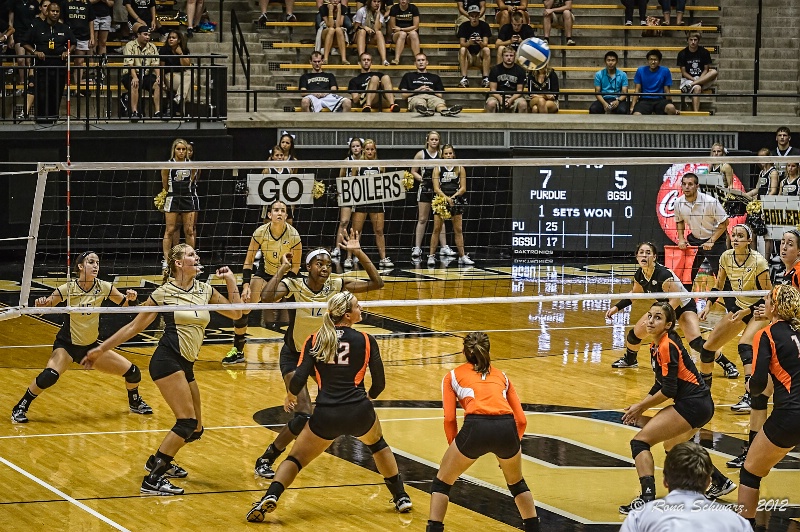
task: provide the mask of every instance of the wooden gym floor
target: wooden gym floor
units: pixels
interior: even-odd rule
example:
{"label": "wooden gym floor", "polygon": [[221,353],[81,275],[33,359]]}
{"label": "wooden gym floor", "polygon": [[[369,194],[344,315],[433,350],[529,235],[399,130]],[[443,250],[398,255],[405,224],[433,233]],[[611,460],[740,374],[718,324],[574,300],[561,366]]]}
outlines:
{"label": "wooden gym floor", "polygon": [[[622,354],[627,314],[615,325],[604,322],[608,300],[451,306],[372,307],[361,328],[377,336],[387,373],[387,389],[376,403],[387,441],[395,451],[415,507],[411,514],[398,515],[366,449],[352,439],[341,439],[301,474],[263,524],[249,524],[243,519],[252,502],[261,497],[270,482],[253,475],[253,463],[271,441],[285,418],[281,410],[285,390],[277,367],[282,325],[251,326],[245,365],[223,367],[219,362],[230,347],[231,323],[215,317],[195,369],[203,400],[204,438],[182,449],[176,460],[190,475],[174,482],[187,491],[179,497],[149,497],[138,494],[145,463],[175,419],[146,373],[140,389],[155,415],[141,416],[128,413],[122,379],[74,367],[32,404],[26,426],[10,423],[11,409],[47,362],[56,330],[53,318],[24,317],[0,323],[0,411],[7,420],[0,425],[0,530],[237,530],[276,529],[306,532],[311,529],[423,531],[427,520],[430,483],[446,447],[440,405],[440,382],[445,373],[460,362],[461,338],[472,329],[489,331],[494,363],[510,377],[528,411],[528,429],[523,444],[525,476],[539,507],[543,530],[616,531],[623,519],[616,510],[639,492],[628,444],[635,430],[620,424],[620,410],[645,396],[654,379],[643,348],[638,369],[614,370],[609,365]],[[533,269],[526,279],[511,279],[510,268],[396,269],[381,292],[369,293],[364,299],[406,299],[503,295],[546,295],[618,292],[628,288],[628,266],[594,266],[588,269],[548,266]],[[495,460],[484,456],[456,486],[446,520],[448,530],[508,531],[521,525]],[[717,371],[713,392],[717,414],[698,438],[711,449],[715,464],[738,484],[738,471],[725,468],[725,461],[738,453],[747,433],[748,416],[732,414],[730,407],[742,392],[743,380],[727,380]],[[771,530],[800,530],[800,455],[792,453],[763,482],[762,497],[789,500],[785,511],[759,515]],[[136,345],[120,351],[146,372],[153,345]],[[119,286],[140,286],[140,298],[155,286],[152,277],[116,279]],[[36,288],[47,294],[59,279],[38,279]],[[664,452],[655,446],[659,495]],[[0,283],[6,301],[14,301],[13,283]],[[636,302],[629,317],[634,322],[648,305]],[[118,326],[119,318],[105,317],[103,331]],[[734,341],[724,351],[739,364]],[[147,343],[156,331],[149,331],[137,340]],[[723,498],[735,504],[737,491]],[[259,312],[252,313],[251,324],[259,323]]]}

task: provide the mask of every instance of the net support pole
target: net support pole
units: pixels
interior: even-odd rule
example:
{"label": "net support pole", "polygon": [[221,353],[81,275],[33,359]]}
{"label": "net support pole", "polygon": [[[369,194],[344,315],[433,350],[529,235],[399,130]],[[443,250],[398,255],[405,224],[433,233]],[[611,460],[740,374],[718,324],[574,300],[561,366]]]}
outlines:
{"label": "net support pole", "polygon": [[37,170],[37,182],[32,209],[30,225],[21,285],[19,307],[27,307],[33,275],[33,271],[36,253],[44,196],[49,169],[44,165],[40,163]]}

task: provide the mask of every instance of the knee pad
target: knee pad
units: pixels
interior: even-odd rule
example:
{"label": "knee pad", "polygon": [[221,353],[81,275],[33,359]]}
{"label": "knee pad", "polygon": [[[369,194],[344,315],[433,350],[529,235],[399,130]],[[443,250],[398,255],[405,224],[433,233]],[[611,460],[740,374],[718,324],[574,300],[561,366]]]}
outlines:
{"label": "knee pad", "polygon": [[45,368],[35,379],[36,384],[39,388],[43,390],[52,386],[56,383],[59,378],[59,373],[51,368]]}
{"label": "knee pad", "polygon": [[[701,354],[702,357],[702,352],[705,341],[702,337],[698,337],[693,340],[689,342],[690,347],[695,351]],[[703,361],[706,362],[713,362],[713,360],[709,361]]]}
{"label": "knee pad", "polygon": [[287,425],[290,431],[294,436],[298,436],[310,418],[310,414],[304,413],[295,413],[293,419],[289,421]]}
{"label": "knee pad", "polygon": [[750,472],[743,466],[740,471],[740,485],[745,486],[759,491],[762,478]]}
{"label": "knee pad", "polygon": [[705,363],[711,363],[715,361],[715,352],[706,349],[703,346],[700,350],[700,360]]}
{"label": "knee pad", "polygon": [[630,442],[631,451],[634,461],[638,455],[642,452],[646,451],[650,451],[651,445],[639,440],[633,439]]}
{"label": "knee pad", "polygon": [[738,344],[737,348],[740,358],[743,364],[747,365],[752,364],[753,360],[753,349],[752,345],[746,344]]}
{"label": "knee pad", "polygon": [[284,460],[291,462],[295,464],[299,472],[302,468],[303,467],[300,463],[295,457],[290,455]]}
{"label": "knee pad", "polygon": [[514,498],[519,495],[526,492],[530,491],[523,477],[518,483],[507,485],[510,492]]}
{"label": "knee pad", "polygon": [[233,324],[235,328],[245,328],[248,326],[248,322],[249,314],[242,314],[242,315],[239,319],[233,320]]}
{"label": "knee pad", "polygon": [[138,383],[142,380],[141,372],[136,364],[132,364],[128,371],[122,375],[127,383]]}
{"label": "knee pad", "polygon": [[437,476],[433,481],[431,485],[430,493],[440,493],[448,497],[452,488],[452,484],[448,484],[441,480]]}
{"label": "knee pad", "polygon": [[190,443],[199,440],[202,436],[204,432],[204,427],[201,427],[200,431],[196,431],[194,432],[187,438],[185,440],[186,443]]}
{"label": "knee pad", "polygon": [[177,419],[175,425],[170,430],[185,440],[193,434],[197,427],[197,420],[193,418],[181,418]]}
{"label": "knee pad", "polygon": [[751,409],[761,411],[767,410],[768,404],[768,399],[769,399],[766,395],[760,394],[756,396],[751,396]]}
{"label": "knee pad", "polygon": [[383,437],[381,437],[378,441],[373,444],[367,446],[373,454],[374,454],[388,447],[388,445]]}
{"label": "knee pad", "polygon": [[638,345],[640,344],[642,340],[635,335],[633,329],[631,329],[628,333],[626,339],[627,342],[632,345]]}

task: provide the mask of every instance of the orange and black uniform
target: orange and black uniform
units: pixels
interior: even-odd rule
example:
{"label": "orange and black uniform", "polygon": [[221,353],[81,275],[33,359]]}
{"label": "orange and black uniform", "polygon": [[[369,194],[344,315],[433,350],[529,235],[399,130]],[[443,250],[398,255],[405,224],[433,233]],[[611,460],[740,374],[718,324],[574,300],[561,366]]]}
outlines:
{"label": "orange and black uniform", "polygon": [[653,342],[650,347],[651,364],[655,374],[655,383],[648,394],[653,395],[660,391],[667,397],[673,399],[675,410],[694,428],[700,428],[713,418],[714,405],[708,386],[706,385],[678,335],[675,331],[670,331],[657,342]]}
{"label": "orange and black uniform", "polygon": [[761,395],[767,385],[767,380],[771,375],[774,387],[774,408],[763,427],[764,433],[773,444],[781,448],[791,448],[800,443],[800,332],[794,330],[788,322],[780,320],[770,324],[756,333],[753,343],[753,348],[757,355],[754,361],[752,377],[749,382],[751,396]]}
{"label": "orange and black uniform", "polygon": [[796,262],[791,269],[789,269],[784,272],[782,277],[780,277],[777,284],[785,284],[790,285],[796,288],[800,289],[800,262]]}
{"label": "orange and black uniform", "polygon": [[[448,443],[455,441],[460,453],[474,460],[487,453],[493,453],[502,459],[509,459],[516,455],[520,448],[520,441],[528,424],[518,396],[512,384],[503,372],[491,366],[487,373],[478,373],[471,363],[466,363],[450,371],[444,378],[442,384],[444,416],[444,426]],[[456,402],[466,411],[462,429],[458,431],[456,416]]]}
{"label": "orange and black uniform", "polygon": [[[314,434],[323,439],[332,440],[341,435],[362,436],[371,429],[375,421],[376,415],[370,399],[374,399],[385,389],[385,377],[379,349],[376,340],[372,336],[348,327],[337,327],[338,340],[338,352],[329,363],[317,360],[311,353],[316,335],[309,336],[304,345],[297,368],[289,384],[289,391],[296,396],[304,387],[309,376],[314,372],[319,391],[317,397],[314,412],[309,422],[309,428]],[[368,394],[365,388],[364,379],[368,367],[372,383]]]}

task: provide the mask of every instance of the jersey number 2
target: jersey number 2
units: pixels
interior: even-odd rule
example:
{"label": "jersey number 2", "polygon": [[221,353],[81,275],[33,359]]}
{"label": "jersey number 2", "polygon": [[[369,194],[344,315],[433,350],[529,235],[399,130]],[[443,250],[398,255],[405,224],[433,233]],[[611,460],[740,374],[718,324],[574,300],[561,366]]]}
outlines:
{"label": "jersey number 2", "polygon": [[349,342],[340,342],[338,351],[335,360],[335,364],[340,365],[349,365],[350,351],[350,346]]}

